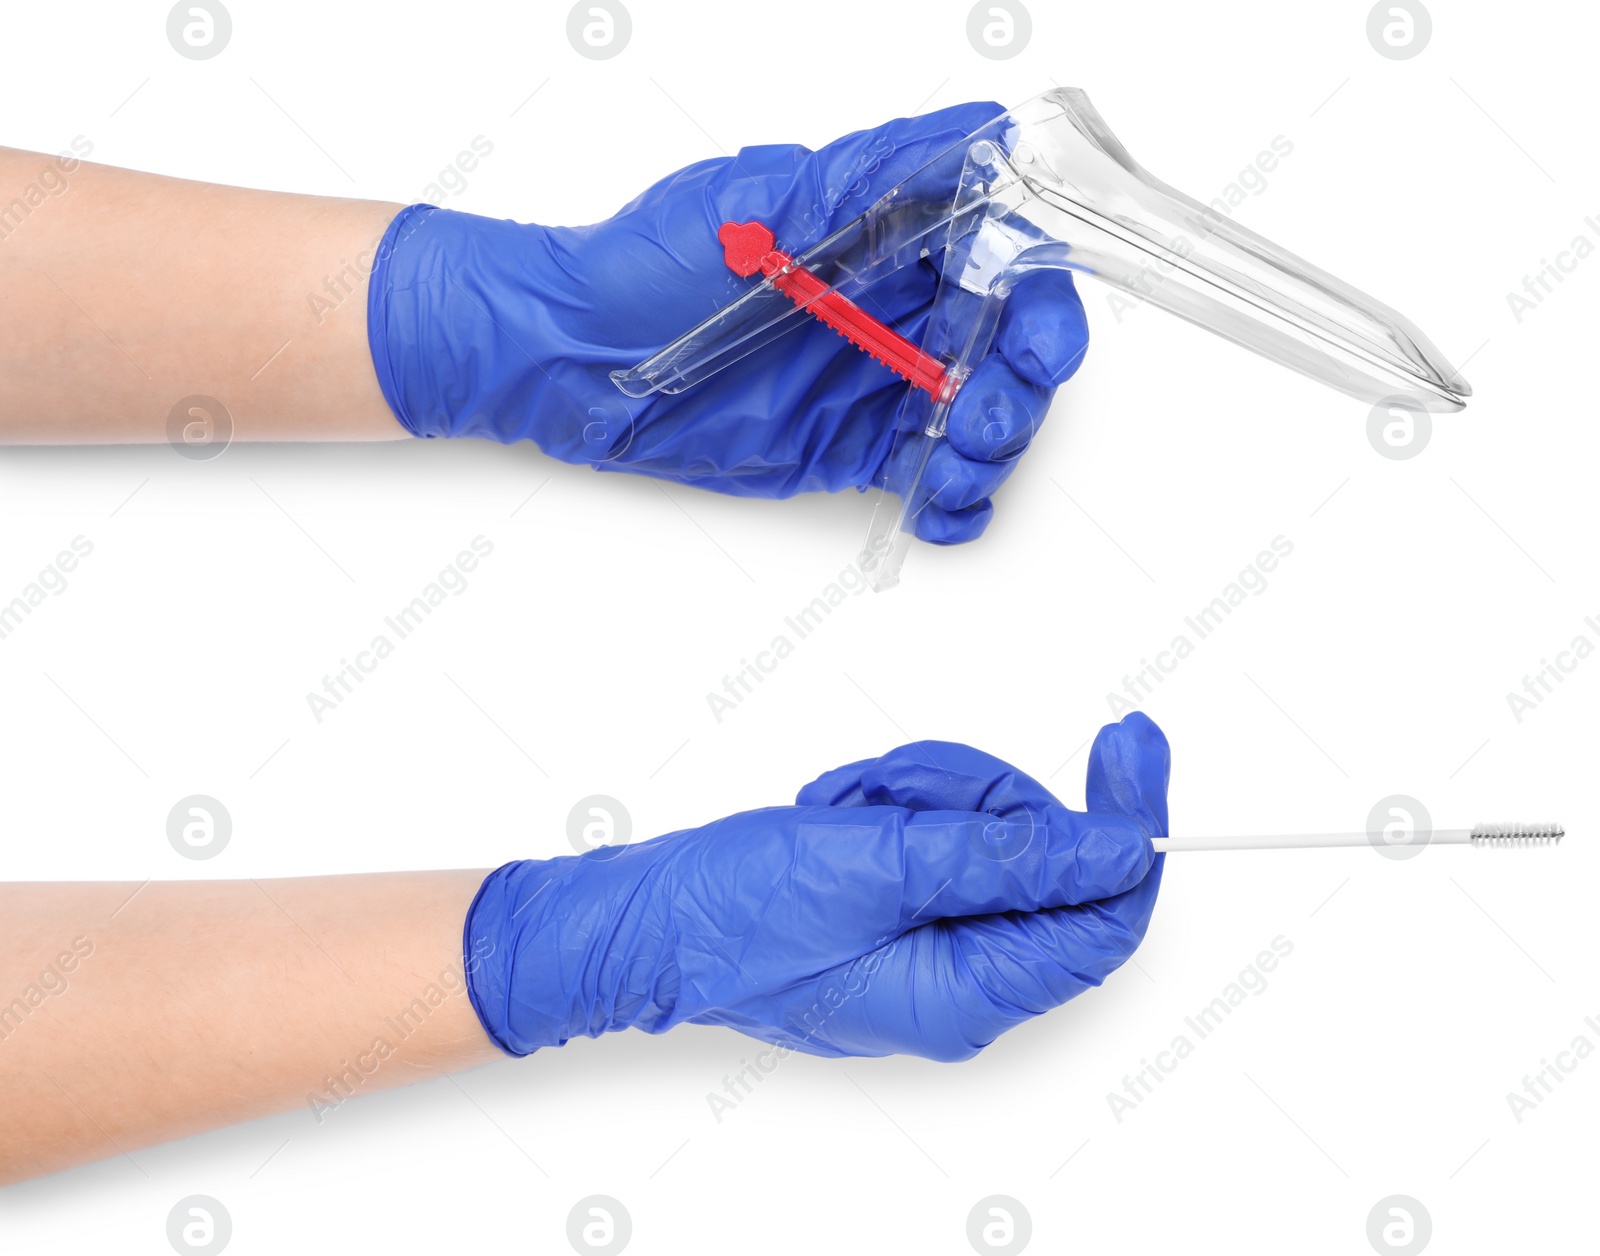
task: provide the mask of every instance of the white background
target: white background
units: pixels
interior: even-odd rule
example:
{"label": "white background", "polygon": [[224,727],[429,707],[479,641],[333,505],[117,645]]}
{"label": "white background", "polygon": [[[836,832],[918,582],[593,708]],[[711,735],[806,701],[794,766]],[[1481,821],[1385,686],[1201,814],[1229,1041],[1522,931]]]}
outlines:
{"label": "white background", "polygon": [[[1107,697],[1279,534],[1294,554],[1145,704],[1172,739],[1172,825],[1178,833],[1350,830],[1388,793],[1416,795],[1441,827],[1499,818],[1562,818],[1572,835],[1554,852],[1432,848],[1403,863],[1369,850],[1175,856],[1138,964],[965,1064],[791,1059],[718,1124],[706,1100],[754,1045],[717,1028],[610,1036],[460,1077],[369,1098],[317,1125],[305,1109],[6,1190],[7,1252],[168,1252],[164,1218],[182,1196],[210,1194],[232,1214],[232,1251],[564,1250],[568,1209],[596,1192],[624,1202],[638,1252],[967,1251],[966,1214],[991,1193],[1022,1201],[1039,1251],[1365,1252],[1368,1211],[1395,1192],[1424,1203],[1438,1253],[1567,1250],[1590,1244],[1600,1055],[1518,1124],[1505,1097],[1600,1017],[1594,925],[1594,657],[1519,724],[1505,699],[1600,613],[1593,549],[1594,404],[1590,376],[1600,259],[1589,259],[1519,324],[1506,298],[1600,214],[1593,128],[1592,8],[1432,2],[1433,41],[1412,61],[1385,60],[1366,40],[1367,4],[1034,4],[1032,42],[1014,61],[986,61],[967,44],[965,3],[705,5],[632,0],[633,42],[612,61],[586,61],[566,41],[564,4],[344,5],[233,0],[233,42],[214,61],[185,61],[166,42],[163,4],[5,5],[0,143],[54,152],[85,135],[96,161],[255,187],[411,201],[479,134],[495,146],[451,207],[539,222],[592,222],[677,166],[754,142],[805,142],[967,98],[1018,102],[1056,83],[1083,86],[1137,158],[1202,201],[1218,195],[1280,135],[1294,148],[1236,217],[1415,318],[1476,388],[1410,461],[1380,458],[1366,438],[1367,408],[1148,308],[1115,320],[1102,287],[1084,284],[1094,343],[978,546],[913,553],[901,590],[851,599],[721,724],[705,698],[844,568],[865,528],[862,498],[748,502],[593,473],[485,442],[233,449],[202,464],[158,448],[0,451],[0,595],[9,600],[75,535],[94,553],[0,649],[0,757],[8,786],[1,875],[12,879],[239,877],[458,866],[568,853],[567,811],[592,792],[623,800],[638,838],[781,801],[822,769],[922,736],[964,740],[1019,763],[1080,806],[1086,742],[1110,714]],[[479,534],[495,547],[470,584],[319,726],[304,697]],[[1294,953],[1121,1123],[1105,1098],[1281,934]],[[164,835],[172,803],[200,791],[226,803],[235,833],[215,861],[183,861]]]}

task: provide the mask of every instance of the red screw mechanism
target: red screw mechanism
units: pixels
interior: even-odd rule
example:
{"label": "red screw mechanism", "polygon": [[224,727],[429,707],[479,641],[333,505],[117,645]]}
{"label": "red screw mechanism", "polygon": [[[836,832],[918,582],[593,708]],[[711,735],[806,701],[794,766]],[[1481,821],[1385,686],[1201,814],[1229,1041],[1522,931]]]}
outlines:
{"label": "red screw mechanism", "polygon": [[724,245],[726,265],[737,275],[750,276],[759,271],[796,304],[888,368],[937,400],[948,400],[958,383],[939,361],[838,292],[832,290],[812,272],[797,263],[791,255],[776,248],[774,232],[759,222],[737,223],[729,221],[720,226],[717,239]]}

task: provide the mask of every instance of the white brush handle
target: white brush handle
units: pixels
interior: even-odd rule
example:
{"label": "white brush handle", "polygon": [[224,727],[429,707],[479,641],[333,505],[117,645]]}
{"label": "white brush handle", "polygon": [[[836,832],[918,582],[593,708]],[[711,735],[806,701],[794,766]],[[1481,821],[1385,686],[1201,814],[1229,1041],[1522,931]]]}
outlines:
{"label": "white brush handle", "polygon": [[[1156,837],[1151,840],[1156,853],[1192,851],[1315,848],[1378,845],[1366,832],[1353,833],[1204,836],[1188,837]],[[1469,844],[1474,830],[1468,829],[1434,830],[1425,844]]]}

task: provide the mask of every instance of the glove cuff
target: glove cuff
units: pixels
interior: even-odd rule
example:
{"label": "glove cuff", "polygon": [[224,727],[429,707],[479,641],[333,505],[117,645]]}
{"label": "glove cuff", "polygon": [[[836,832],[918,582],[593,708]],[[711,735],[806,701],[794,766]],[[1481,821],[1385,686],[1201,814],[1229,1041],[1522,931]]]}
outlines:
{"label": "glove cuff", "polygon": [[506,1053],[517,1057],[582,1036],[591,1037],[636,1025],[656,1033],[680,1021],[679,982],[662,922],[638,888],[655,854],[641,846],[605,847],[583,856],[510,862],[488,876],[470,906],[463,929],[463,957],[470,1000],[488,1036]]}
{"label": "glove cuff", "polygon": [[[507,1055],[523,1057],[542,1047],[566,1042],[569,1008],[562,1005],[553,989],[531,989],[546,964],[555,969],[557,948],[551,941],[541,945],[542,916],[530,899],[551,893],[549,877],[539,875],[546,865],[538,861],[513,861],[494,871],[482,883],[468,911],[463,927],[463,958],[469,999],[487,1035]],[[518,967],[519,956],[531,949],[535,954],[525,974]]]}
{"label": "glove cuff", "polygon": [[416,346],[415,333],[402,325],[415,311],[406,307],[410,298],[395,299],[394,285],[405,267],[395,265],[394,254],[424,225],[435,206],[423,202],[405,207],[390,223],[378,245],[369,283],[367,306],[368,342],[380,388],[396,419],[414,436],[444,435],[431,420],[425,427],[419,420],[408,401],[406,349]]}
{"label": "glove cuff", "polygon": [[368,342],[380,389],[399,422],[413,435],[426,438],[473,436],[505,443],[533,440],[549,455],[571,463],[602,463],[631,433],[631,416],[620,394],[580,356],[558,320],[573,297],[562,288],[571,281],[553,254],[549,229],[447,210],[423,203],[407,207],[392,221],[378,247],[368,293]]}

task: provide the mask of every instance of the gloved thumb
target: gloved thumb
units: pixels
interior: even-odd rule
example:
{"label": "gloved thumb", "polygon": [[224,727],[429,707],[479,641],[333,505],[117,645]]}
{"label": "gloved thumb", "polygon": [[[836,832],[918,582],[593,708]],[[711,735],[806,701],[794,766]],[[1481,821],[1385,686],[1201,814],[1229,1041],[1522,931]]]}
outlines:
{"label": "gloved thumb", "polygon": [[1004,108],[992,101],[956,105],[924,115],[895,119],[883,125],[843,136],[810,153],[791,145],[742,149],[727,170],[727,178],[737,178],[738,200],[721,203],[721,211],[743,219],[758,218],[775,232],[780,247],[802,251],[865,210],[891,189],[899,188],[907,202],[926,200],[933,204],[948,204],[956,189],[966,151],[961,141],[1002,114]]}
{"label": "gloved thumb", "polygon": [[[915,176],[919,180],[937,172],[934,189],[946,198],[953,194],[966,152],[959,142],[998,118],[1006,110],[994,101],[956,104],[930,113],[895,119],[875,128],[854,132],[826,144],[813,155],[820,187],[835,198],[852,202],[851,218],[887,192]],[[940,158],[933,171],[924,169]]]}
{"label": "gloved thumb", "polygon": [[1135,711],[1116,724],[1104,726],[1097,735],[1089,756],[1086,786],[1086,803],[1090,812],[1110,812],[1133,818],[1149,837],[1168,834],[1167,790],[1170,776],[1170,748],[1163,732],[1145,713]]}

